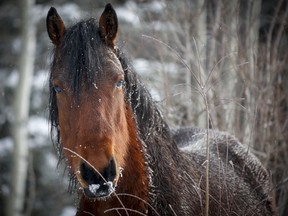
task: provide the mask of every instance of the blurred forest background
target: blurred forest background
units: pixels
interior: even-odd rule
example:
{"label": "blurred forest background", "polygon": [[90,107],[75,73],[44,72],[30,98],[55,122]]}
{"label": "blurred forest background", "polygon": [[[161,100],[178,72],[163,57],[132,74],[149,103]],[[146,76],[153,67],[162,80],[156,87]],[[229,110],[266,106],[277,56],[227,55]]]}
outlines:
{"label": "blurred forest background", "polygon": [[[206,95],[210,116],[210,128],[228,131],[250,147],[251,151],[257,155],[271,174],[271,193],[276,199],[276,205],[280,216],[288,216],[288,4],[286,0],[138,0],[110,0],[116,10],[120,24],[119,29],[118,45],[127,52],[132,64],[145,81],[171,127],[191,125],[199,127],[206,127],[205,120],[207,112],[202,96]],[[48,75],[53,47],[46,33],[46,14],[51,6],[55,6],[67,26],[87,17],[99,17],[107,1],[99,0],[0,0],[0,7],[0,174],[0,215],[17,215],[66,216],[75,214],[77,197],[68,193],[68,177],[63,164],[58,165],[58,155],[49,138],[48,107]]]}

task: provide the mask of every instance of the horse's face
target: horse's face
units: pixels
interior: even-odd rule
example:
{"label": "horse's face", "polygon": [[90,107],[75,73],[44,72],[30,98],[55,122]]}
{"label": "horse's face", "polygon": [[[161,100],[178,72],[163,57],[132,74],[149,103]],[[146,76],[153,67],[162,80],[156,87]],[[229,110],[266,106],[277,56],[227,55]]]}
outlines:
{"label": "horse's face", "polygon": [[[61,144],[64,149],[64,155],[71,167],[71,170],[76,176],[83,188],[96,187],[107,184],[107,182],[111,182],[115,185],[119,176],[120,167],[124,166],[123,156],[126,151],[126,145],[128,141],[128,135],[123,92],[123,75],[121,72],[119,63],[110,60],[105,67],[106,72],[110,74],[111,79],[100,80],[102,82],[95,83],[94,87],[80,92],[79,99],[76,100],[74,94],[65,83],[65,81],[61,81],[56,71],[52,82],[56,96],[61,140]],[[106,192],[112,191],[112,188],[102,187],[110,190]],[[88,194],[92,190],[86,190]]]}
{"label": "horse's face", "polygon": [[[65,52],[61,52],[61,43],[67,32],[61,19],[54,8],[49,10],[47,17],[47,28],[49,36],[56,47],[55,52],[55,59],[52,67],[50,80],[52,93],[55,97],[54,101],[56,102],[58,123],[60,134],[60,142],[63,149],[63,153],[72,172],[76,177],[87,196],[91,198],[100,198],[109,196],[114,190],[120,175],[121,167],[125,167],[126,146],[128,142],[128,128],[126,118],[126,107],[124,97],[124,73],[120,63],[113,51],[117,30],[117,18],[115,12],[112,7],[108,5],[101,16],[99,24],[99,34],[103,44],[100,51],[103,58],[98,61],[101,62],[101,72],[96,70],[91,72],[93,77],[89,87],[86,79],[79,80],[79,87],[76,93],[71,86],[71,77],[66,67],[62,67],[67,63],[61,55],[65,55]],[[85,70],[85,68],[80,68],[80,70]],[[80,61],[86,61],[81,58]]]}

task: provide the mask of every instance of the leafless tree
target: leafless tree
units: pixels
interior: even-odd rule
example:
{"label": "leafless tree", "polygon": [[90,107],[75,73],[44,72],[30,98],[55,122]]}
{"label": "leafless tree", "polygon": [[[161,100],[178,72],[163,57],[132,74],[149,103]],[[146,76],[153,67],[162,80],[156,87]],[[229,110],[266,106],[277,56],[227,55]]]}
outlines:
{"label": "leafless tree", "polygon": [[288,187],[287,182],[288,147],[287,124],[288,97],[287,86],[288,55],[287,51],[288,43],[287,39],[288,5],[286,1],[281,0],[275,1],[273,12],[267,19],[269,27],[263,32],[260,22],[263,17],[263,6],[268,1],[256,0],[239,1],[235,0],[184,1],[162,0],[166,6],[160,18],[163,23],[169,23],[173,26],[170,30],[162,32],[155,29],[153,37],[157,39],[159,58],[164,63],[172,59],[177,65],[178,69],[176,78],[169,77],[164,70],[165,82],[163,91],[169,103],[165,103],[164,111],[168,113],[169,121],[177,125],[195,125],[206,128],[205,115],[207,111],[202,97],[204,92],[207,99],[210,122],[208,127],[231,132],[244,143],[250,146],[250,150],[254,152],[268,169],[273,173],[271,191],[276,192],[277,202],[281,215],[287,214]]}
{"label": "leafless tree", "polygon": [[29,115],[30,94],[33,74],[35,54],[36,38],[36,28],[32,14],[32,7],[34,4],[34,0],[24,0],[20,1],[20,5],[22,16],[21,22],[22,20],[21,28],[22,26],[21,50],[19,62],[19,81],[15,92],[14,115],[14,119],[12,131],[14,140],[13,161],[11,180],[11,191],[7,207],[7,215],[12,216],[16,216],[25,215],[24,206],[25,201],[26,185],[29,156],[29,149],[27,139],[27,126]]}

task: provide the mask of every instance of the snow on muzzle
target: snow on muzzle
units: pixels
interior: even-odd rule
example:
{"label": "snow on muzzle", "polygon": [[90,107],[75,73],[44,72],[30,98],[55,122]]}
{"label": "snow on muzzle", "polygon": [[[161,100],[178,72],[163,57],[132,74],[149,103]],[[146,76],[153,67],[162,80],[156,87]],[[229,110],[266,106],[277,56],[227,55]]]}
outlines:
{"label": "snow on muzzle", "polygon": [[104,198],[110,196],[115,190],[115,186],[113,183],[116,177],[116,165],[114,159],[111,159],[107,167],[105,167],[101,173],[98,172],[90,166],[84,162],[81,164],[80,168],[80,172],[83,179],[87,182],[88,186],[88,187],[84,188],[84,193],[87,197],[92,198]]}

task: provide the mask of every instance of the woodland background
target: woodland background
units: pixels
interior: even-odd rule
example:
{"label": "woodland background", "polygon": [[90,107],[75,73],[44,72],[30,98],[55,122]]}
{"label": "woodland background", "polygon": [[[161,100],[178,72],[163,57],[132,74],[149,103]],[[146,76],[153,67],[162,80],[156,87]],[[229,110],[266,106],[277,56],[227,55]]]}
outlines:
{"label": "woodland background", "polygon": [[[288,216],[288,4],[286,0],[139,0],[111,0],[117,12],[120,24],[118,45],[127,52],[132,64],[145,81],[167,120],[172,127],[191,125],[199,127],[207,127],[205,121],[208,110],[210,117],[209,127],[229,132],[248,145],[253,153],[257,155],[270,172],[272,181],[271,192],[277,199],[276,205],[280,216]],[[0,0],[0,7],[0,215],[53,215],[66,216],[75,214],[77,196],[68,194],[68,177],[63,164],[58,165],[58,155],[49,138],[48,107],[48,75],[53,47],[47,36],[45,18],[50,6],[56,7],[67,26],[86,18],[99,16],[107,2],[102,0],[54,0]],[[207,99],[207,107],[203,98]]]}

